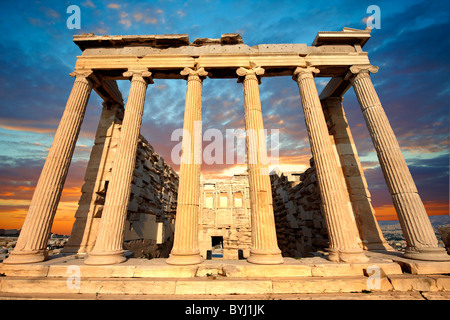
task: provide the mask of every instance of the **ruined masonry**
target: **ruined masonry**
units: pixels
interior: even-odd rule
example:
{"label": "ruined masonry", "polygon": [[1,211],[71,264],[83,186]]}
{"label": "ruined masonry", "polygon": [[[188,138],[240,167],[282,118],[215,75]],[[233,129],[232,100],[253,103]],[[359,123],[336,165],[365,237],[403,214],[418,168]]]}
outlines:
{"label": "ruined masonry", "polygon": [[277,171],[271,173],[272,188],[272,192],[274,200],[274,211],[278,243],[284,257],[308,257],[318,252],[324,252],[329,244],[328,234],[321,206],[320,194],[317,186],[317,182],[314,165],[302,173],[284,173]]}
{"label": "ruined masonry", "polygon": [[[173,79],[187,83],[183,129],[193,134],[194,123],[202,119],[202,83],[217,78],[233,78],[242,84],[245,115],[245,130],[256,134],[247,136],[248,173],[251,231],[251,247],[247,254],[248,265],[279,265],[285,263],[284,251],[315,250],[314,246],[321,245],[322,221],[309,233],[305,227],[311,224],[310,215],[317,215],[317,208],[306,208],[295,195],[307,196],[309,191],[308,178],[291,190],[279,187],[281,180],[271,182],[267,166],[265,145],[259,143],[260,128],[264,130],[259,85],[266,77],[291,76],[299,90],[299,106],[304,114],[314,165],[314,174],[320,198],[320,207],[329,240],[326,248],[328,263],[367,264],[373,250],[388,250],[375,218],[366,181],[345,115],[343,96],[350,87],[355,91],[399,219],[407,245],[403,258],[446,262],[450,259],[445,249],[440,247],[416,187],[370,76],[378,71],[363,48],[370,37],[370,31],[345,28],[338,32],[319,32],[310,46],[303,44],[262,44],[251,47],[245,44],[239,34],[223,34],[220,39],[201,38],[190,42],[187,35],[98,36],[91,34],[74,36],[74,41],[82,51],[75,64],[74,84],[36,188],[15,249],[3,263],[7,265],[41,263],[47,259],[46,245],[92,88],[105,102],[100,127],[113,132],[97,136],[93,153],[101,153],[101,143],[114,143],[114,131],[118,132],[120,118],[120,135],[115,148],[102,149],[113,151],[114,157],[91,157],[92,162],[102,160],[88,172],[70,246],[86,251],[88,257],[82,261],[87,265],[110,265],[125,262],[123,244],[126,237],[132,238],[138,233],[157,232],[157,239],[169,238],[174,196],[177,200],[173,246],[166,262],[170,266],[204,264],[203,244],[199,239],[200,188],[200,164],[196,160],[200,151],[194,139],[182,139],[183,154],[176,193],[175,175],[152,151],[140,134],[146,94],[159,79]],[[135,222],[139,219],[154,219],[158,222],[156,230],[137,230]],[[125,107],[116,80],[130,80],[130,90]],[[149,177],[160,179],[148,191],[153,195],[136,192],[141,184],[149,183]],[[315,77],[332,78],[321,93],[316,92]],[[141,203],[152,204],[152,197],[161,201],[162,208],[140,208]],[[277,234],[277,226],[294,224],[293,230],[281,235]],[[297,234],[302,236],[301,241],[286,245]],[[283,204],[289,214],[284,217],[280,214]],[[123,117],[113,113],[115,108],[123,110]],[[288,199],[280,204],[277,196]],[[95,202],[94,211],[86,208]],[[271,269],[270,274],[286,269]]]}

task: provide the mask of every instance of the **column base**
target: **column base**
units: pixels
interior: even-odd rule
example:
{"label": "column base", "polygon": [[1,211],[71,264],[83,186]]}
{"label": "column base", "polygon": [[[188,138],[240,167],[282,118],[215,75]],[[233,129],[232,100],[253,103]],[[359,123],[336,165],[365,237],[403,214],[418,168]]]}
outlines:
{"label": "column base", "polygon": [[7,258],[1,263],[6,264],[27,264],[43,262],[43,261],[48,260],[48,254],[47,250],[42,250],[38,251],[22,251],[16,252],[12,251],[8,258]]}
{"label": "column base", "polygon": [[275,252],[262,252],[264,251],[257,252],[253,251],[255,250],[250,250],[250,255],[247,259],[247,262],[255,264],[267,265],[282,264],[284,263],[284,260],[281,254],[281,253],[280,249]]}
{"label": "column base", "polygon": [[89,253],[87,258],[84,262],[84,264],[91,265],[109,265],[121,263],[127,260],[123,253],[126,251],[120,250],[119,251],[105,252],[91,252]]}
{"label": "column base", "polygon": [[414,260],[437,261],[450,261],[450,256],[447,252],[445,248],[436,247],[432,248],[409,248],[407,247],[405,252],[403,255],[404,258],[414,259]]}
{"label": "column base", "polygon": [[203,258],[201,257],[199,253],[189,254],[184,254],[186,255],[180,254],[175,254],[171,253],[168,259],[166,259],[166,263],[172,265],[192,265],[199,264],[203,262]]}
{"label": "column base", "polygon": [[369,259],[362,250],[345,250],[333,249],[329,248],[325,250],[329,251],[328,260],[335,262],[354,263],[362,263],[367,262],[370,260]]}

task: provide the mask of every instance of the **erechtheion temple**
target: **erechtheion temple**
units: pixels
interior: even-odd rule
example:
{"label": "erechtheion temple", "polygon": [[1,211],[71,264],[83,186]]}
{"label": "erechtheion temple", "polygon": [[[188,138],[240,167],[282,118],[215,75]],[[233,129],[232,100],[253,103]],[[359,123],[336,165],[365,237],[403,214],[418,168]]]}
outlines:
{"label": "erechtheion temple", "polygon": [[[338,32],[319,32],[311,45],[301,44],[262,44],[251,47],[245,44],[239,34],[223,34],[220,39],[200,38],[190,42],[187,35],[96,36],[92,34],[74,36],[74,42],[82,51],[71,74],[74,84],[36,188],[15,249],[4,262],[4,267],[17,264],[39,264],[47,259],[46,245],[92,89],[105,101],[70,241],[64,250],[68,253],[84,254],[83,265],[120,265],[128,259],[124,255],[124,241],[138,239],[137,234],[154,234],[159,245],[171,237],[173,245],[163,267],[204,264],[207,250],[211,250],[211,237],[222,237],[225,259],[238,259],[239,249],[251,266],[281,265],[289,255],[305,255],[319,247],[325,248],[329,262],[344,263],[367,263],[369,252],[390,250],[377,223],[368,187],[344,111],[343,96],[350,87],[355,91],[407,243],[403,258],[433,261],[448,261],[449,256],[444,248],[438,246],[437,239],[400,148],[371,79],[371,75],[378,71],[363,48],[370,37],[370,31],[346,28]],[[244,101],[246,131],[256,132],[255,136],[247,136],[247,177],[236,184],[212,185],[200,180],[200,164],[197,158],[199,147],[195,139],[182,139],[183,151],[179,174],[175,173],[140,134],[146,94],[159,79],[173,79],[187,83],[183,129],[193,137],[196,122],[202,120],[202,83],[219,78],[234,78],[242,84]],[[278,175],[269,175],[265,144],[260,143],[260,129],[264,129],[259,86],[264,77],[290,76],[299,90],[299,112],[303,111],[310,144],[314,168],[302,175],[288,191]],[[132,84],[125,104],[115,80],[129,80]],[[332,78],[321,93],[316,90],[315,77]],[[275,221],[274,211],[285,210],[285,220]],[[146,230],[140,222],[149,219],[152,227]],[[295,241],[296,233],[304,236],[303,240]],[[225,242],[235,250],[225,251]],[[319,197],[309,199],[315,189]],[[153,215],[141,215],[151,210]],[[317,189],[310,181],[315,180]]]}

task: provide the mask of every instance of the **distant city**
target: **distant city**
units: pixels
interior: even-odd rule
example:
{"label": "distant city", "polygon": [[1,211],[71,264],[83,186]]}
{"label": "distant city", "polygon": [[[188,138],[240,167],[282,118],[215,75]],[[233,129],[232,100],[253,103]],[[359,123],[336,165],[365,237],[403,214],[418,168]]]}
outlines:
{"label": "distant city", "polygon": [[[0,263],[9,256],[9,254],[14,248],[17,242],[18,237],[20,234],[20,230],[14,229],[0,229]],[[68,240],[69,236],[65,235],[60,235],[51,233],[48,243],[47,248],[49,256],[59,254]]]}
{"label": "distant city", "polygon": [[[398,220],[394,220],[392,221],[379,221],[380,228],[386,240],[392,248],[393,247],[396,251],[403,252],[406,247],[406,242]],[[445,247],[440,235],[439,228],[445,226],[450,226],[450,215],[442,215],[440,216],[431,216],[429,217],[440,246],[441,247]]]}

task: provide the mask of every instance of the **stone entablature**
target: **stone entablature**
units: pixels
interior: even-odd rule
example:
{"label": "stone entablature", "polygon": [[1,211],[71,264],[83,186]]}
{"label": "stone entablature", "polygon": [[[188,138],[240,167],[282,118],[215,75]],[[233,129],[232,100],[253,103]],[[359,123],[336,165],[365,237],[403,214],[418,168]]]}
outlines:
{"label": "stone entablature", "polygon": [[241,35],[235,34],[223,34],[220,39],[199,38],[190,43],[188,35],[150,35],[128,36],[97,36],[90,34],[74,36],[74,41],[83,52],[77,59],[76,70],[80,69],[99,70],[108,75],[108,79],[126,79],[122,74],[123,70],[147,69],[152,71],[152,79],[183,79],[180,71],[186,67],[191,68],[202,67],[209,72],[209,78],[236,78],[235,70],[241,67],[250,67],[252,62],[265,69],[264,77],[291,75],[295,68],[313,65],[320,70],[319,77],[334,77],[343,75],[351,65],[369,64],[368,54],[360,49],[370,37],[370,30],[360,30],[345,28],[340,32],[320,32],[311,46],[304,44],[260,44],[251,47],[243,43]]}

